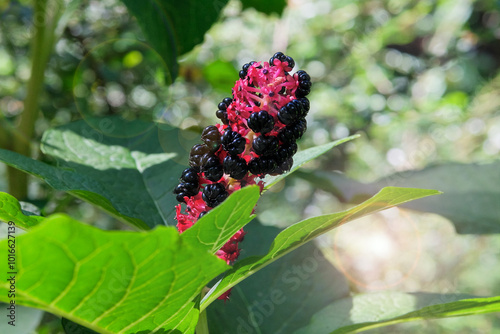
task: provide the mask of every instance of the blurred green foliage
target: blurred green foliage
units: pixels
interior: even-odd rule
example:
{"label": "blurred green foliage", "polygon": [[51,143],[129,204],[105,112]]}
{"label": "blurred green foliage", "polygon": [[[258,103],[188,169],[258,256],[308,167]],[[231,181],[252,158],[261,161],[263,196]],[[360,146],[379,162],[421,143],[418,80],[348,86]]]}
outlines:
{"label": "blurred green foliage", "polygon": [[[267,60],[275,51],[282,51],[294,57],[298,68],[305,69],[312,76],[311,111],[308,117],[309,132],[299,145],[303,148],[360,133],[362,138],[337,148],[329,155],[311,164],[310,168],[327,171],[338,170],[357,180],[369,182],[399,171],[418,169],[444,161],[463,162],[490,162],[499,158],[500,146],[500,9],[498,0],[389,0],[323,1],[290,0],[280,16],[281,5],[248,8],[249,1],[230,1],[201,44],[179,59],[179,78],[169,87],[165,75],[168,70],[160,55],[149,45],[137,23],[123,4],[116,0],[98,1],[84,1],[71,17],[52,55],[46,73],[40,108],[43,115],[36,123],[37,139],[49,128],[92,115],[120,115],[126,119],[142,118],[159,120],[183,128],[197,128],[216,123],[215,113],[219,101],[231,93],[230,89],[241,65],[251,60]],[[398,288],[406,291],[417,290],[479,294],[500,294],[499,236],[455,236],[452,227],[441,217],[411,214],[423,238],[423,258],[413,276]],[[0,123],[10,125],[22,111],[30,69],[29,54],[33,20],[31,3],[11,0],[0,4]],[[292,177],[266,195],[257,212],[264,223],[282,226],[316,214],[333,212],[344,205],[331,195],[313,188],[305,181]],[[30,197],[47,213],[64,210],[77,218],[91,222],[100,219],[102,225],[108,227],[119,224],[94,209],[34,181],[30,189]],[[458,333],[488,333],[500,329],[500,318],[492,315],[397,326],[396,331],[445,333],[452,330]],[[43,331],[56,333],[51,324],[45,324]],[[276,206],[291,208],[276,213]],[[0,185],[2,192],[7,187],[2,179]],[[353,284],[352,290],[364,290]]]}

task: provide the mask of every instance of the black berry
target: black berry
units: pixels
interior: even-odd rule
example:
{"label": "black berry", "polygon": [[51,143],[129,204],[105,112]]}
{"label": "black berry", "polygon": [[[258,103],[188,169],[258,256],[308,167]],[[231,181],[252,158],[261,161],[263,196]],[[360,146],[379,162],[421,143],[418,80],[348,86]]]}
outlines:
{"label": "black berry", "polygon": [[223,148],[230,154],[232,155],[236,155],[241,153],[245,150],[246,140],[240,134],[236,132],[231,130],[228,130],[223,134],[221,139]]}
{"label": "black berry", "polygon": [[255,133],[260,133],[264,134],[270,131],[274,128],[274,118],[265,111],[263,110],[258,112],[251,114],[247,122],[248,127]]}
{"label": "black berry", "polygon": [[206,185],[203,191],[202,197],[203,199],[209,207],[214,207],[218,205],[224,201],[228,196],[228,194],[223,185],[219,183],[213,183],[215,184],[210,184]]}
{"label": "black berry", "polygon": [[253,139],[253,150],[254,150],[256,154],[263,156],[269,156],[274,154],[278,148],[279,142],[277,137],[273,136],[266,136],[262,135]]}
{"label": "black berry", "polygon": [[248,169],[252,174],[257,175],[266,174],[271,172],[275,169],[277,165],[275,160],[271,158],[261,157],[257,158],[255,158],[250,161],[248,165]]}
{"label": "black berry", "polygon": [[283,124],[287,125],[291,124],[300,118],[301,115],[305,113],[303,111],[303,107],[302,103],[297,100],[292,100],[280,109],[278,113],[278,118]]}
{"label": "black berry", "polygon": [[197,183],[199,182],[198,173],[195,168],[188,168],[184,170],[181,176],[181,180],[185,181],[186,182]]}
{"label": "black berry", "polygon": [[202,161],[203,165],[202,169],[206,178],[211,181],[215,182],[219,180],[223,175],[223,168],[221,163],[220,162],[218,157],[215,156],[205,155]]}
{"label": "black berry", "polygon": [[245,160],[237,156],[233,156],[229,155],[224,159],[223,164],[224,172],[234,179],[242,179],[246,174],[248,170],[248,168]]}

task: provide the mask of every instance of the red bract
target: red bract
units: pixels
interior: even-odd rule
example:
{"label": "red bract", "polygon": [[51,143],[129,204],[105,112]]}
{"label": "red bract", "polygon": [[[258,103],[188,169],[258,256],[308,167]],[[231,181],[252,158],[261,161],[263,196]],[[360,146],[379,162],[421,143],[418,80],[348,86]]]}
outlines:
{"label": "red bract", "polygon": [[[307,127],[305,117],[309,110],[309,102],[305,96],[309,93],[311,85],[310,79],[306,72],[299,71],[293,75],[289,73],[295,65],[293,59],[278,51],[268,62],[251,62],[244,65],[239,73],[240,77],[232,90],[232,98],[225,98],[218,106],[217,116],[223,123],[205,128],[202,136],[203,144],[195,145],[191,151],[189,163],[191,167],[184,171],[174,192],[177,196],[178,201],[185,204],[184,211],[181,204],[176,206],[177,227],[180,233],[191,227],[200,218],[213,208],[221,203],[233,192],[244,186],[258,184],[262,190],[265,184],[256,178],[262,178],[267,174],[276,175],[289,171],[293,163],[293,156],[297,149],[296,140],[301,138]],[[240,254],[239,243],[243,241],[244,231],[240,230],[215,254],[231,265]],[[231,291],[226,291],[219,299],[228,299]]]}

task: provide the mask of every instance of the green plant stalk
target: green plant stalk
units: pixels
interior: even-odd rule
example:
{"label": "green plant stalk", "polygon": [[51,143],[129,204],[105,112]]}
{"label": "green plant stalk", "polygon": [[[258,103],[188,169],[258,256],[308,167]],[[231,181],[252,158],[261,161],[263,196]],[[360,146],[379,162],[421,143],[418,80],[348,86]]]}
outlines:
{"label": "green plant stalk", "polygon": [[[195,334],[209,334],[208,324],[208,320],[206,310],[204,310],[200,312],[200,313],[197,325],[195,330]],[[202,291],[200,295],[200,300],[204,299],[203,298],[209,290],[206,286]]]}
{"label": "green plant stalk", "polygon": [[[34,32],[31,49],[31,56],[32,60],[31,73],[27,86],[27,94],[24,103],[24,110],[20,117],[19,122],[12,136],[12,149],[16,152],[27,156],[31,156],[32,150],[32,141],[35,131],[35,124],[39,114],[39,97],[42,92],[44,77],[44,73],[52,50],[55,43],[55,30],[63,9],[57,1],[55,1],[48,5],[49,0],[35,0],[34,5],[33,26]],[[9,192],[15,197],[19,199],[24,199],[27,197],[28,175],[16,169],[8,166],[8,174]],[[44,21],[39,22],[40,18]]]}

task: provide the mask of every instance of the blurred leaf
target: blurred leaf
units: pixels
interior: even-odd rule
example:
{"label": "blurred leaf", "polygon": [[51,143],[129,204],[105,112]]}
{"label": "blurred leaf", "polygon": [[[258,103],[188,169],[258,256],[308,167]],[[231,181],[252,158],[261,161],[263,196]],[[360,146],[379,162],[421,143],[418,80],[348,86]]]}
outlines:
{"label": "blurred leaf", "polygon": [[397,173],[369,184],[362,184],[338,173],[312,172],[299,172],[299,176],[313,183],[315,187],[331,192],[342,200],[356,203],[376,192],[380,187],[389,186],[436,188],[443,192],[442,196],[406,204],[403,207],[424,212],[431,212],[444,216],[454,224],[458,233],[469,234],[500,233],[500,190],[498,186],[500,182],[500,161],[489,164],[445,164],[428,167],[422,170]]}
{"label": "blurred leaf", "polygon": [[[175,228],[161,226],[149,232],[102,231],[74,220],[64,215],[53,215],[27,233],[16,238],[16,247],[18,257],[16,283],[16,303],[45,310],[71,320],[100,333],[125,333],[150,332],[161,329],[176,333],[193,333],[198,319],[198,296],[202,289],[210,280],[228,268],[223,261],[205,251],[200,251],[181,239]],[[0,300],[8,302],[9,278],[4,275],[0,280]],[[4,254],[7,250],[7,240],[0,242],[0,253]],[[7,261],[1,261],[0,268],[1,272],[7,272]]]}
{"label": "blurred leaf", "polygon": [[306,219],[287,228],[276,237],[267,254],[250,258],[237,262],[221,281],[206,295],[201,304],[201,309],[204,309],[225,291],[281,257],[318,236],[330,230],[348,222],[369,214],[377,212],[409,201],[428,196],[439,194],[436,190],[388,187],[383,189],[373,197],[359,205],[348,210],[342,212]]}
{"label": "blurred leaf", "polygon": [[268,189],[286,177],[294,172],[306,163],[311,161],[318,157],[327,152],[331,149],[339,145],[357,138],[360,136],[358,135],[354,135],[348,137],[337,140],[333,142],[317,146],[301,151],[297,152],[293,158],[294,162],[292,167],[290,171],[284,174],[273,176],[269,175],[264,178],[265,189]]}
{"label": "blurred leaf", "polygon": [[157,225],[172,224],[177,202],[172,192],[178,181],[178,177],[185,167],[179,163],[185,157],[191,140],[191,134],[183,132],[175,128],[138,121],[126,122],[118,118],[103,118],[100,123],[105,125],[107,134],[97,130],[84,121],[79,121],[46,131],[42,140],[42,152],[57,159],[57,166],[52,166],[6,150],[0,150],[0,160],[12,166],[42,179],[55,189],[66,191],[73,195],[100,207],[112,215],[141,229],[148,229]]}
{"label": "blurred leaf", "polygon": [[238,76],[238,72],[230,62],[220,61],[222,60],[217,60],[205,66],[203,70],[203,74],[208,83],[210,83],[214,89],[216,89],[222,92],[230,92],[232,87],[234,86],[235,81]]}
{"label": "blurred leaf", "polygon": [[[340,298],[346,297],[349,293],[349,288],[346,280],[343,275],[332,266],[323,256],[320,250],[312,243],[308,243],[293,253],[286,255],[278,261],[259,271],[233,288],[230,300],[224,305],[215,302],[207,309],[209,320],[210,333],[246,333],[259,332],[263,334],[271,334],[288,333],[309,323],[310,318],[317,312],[327,305]],[[265,253],[275,237],[281,230],[277,228],[263,226],[256,221],[251,223],[245,227],[245,241],[241,244],[242,250],[241,258]]]}
{"label": "blurred leaf", "polygon": [[241,0],[243,5],[243,9],[252,8],[256,9],[258,11],[268,15],[274,13],[281,15],[283,11],[287,4],[287,0],[276,0],[272,1],[260,0]]}
{"label": "blurred leaf", "polygon": [[28,229],[38,224],[38,223],[45,218],[40,216],[34,215],[27,215],[24,213],[18,200],[9,194],[0,191],[0,220],[6,222],[12,221],[19,227],[24,229]]}
{"label": "blurred leaf", "polygon": [[143,1],[129,0],[122,0],[129,10],[137,19],[138,23],[147,39],[164,60],[170,73],[171,82],[175,79],[178,73],[177,55],[178,56],[188,52],[203,41],[205,34],[208,30],[218,19],[221,11],[229,0],[206,1],[198,0],[175,1],[169,0],[147,0]]}
{"label": "blurred leaf", "polygon": [[252,214],[254,208],[259,198],[260,190],[259,186],[248,186],[233,193],[220,205],[210,211],[192,226],[182,234],[182,239],[188,241],[193,245],[201,247],[205,250],[215,254],[233,235],[254,218]]}
{"label": "blurred leaf", "polygon": [[380,293],[363,294],[339,300],[326,307],[315,315],[309,325],[293,333],[296,334],[304,334],[308,333],[325,334],[357,333],[371,329],[409,321],[453,317],[496,312],[500,312],[500,297],[463,299],[471,297],[454,294],[410,293],[394,292],[382,292]]}

